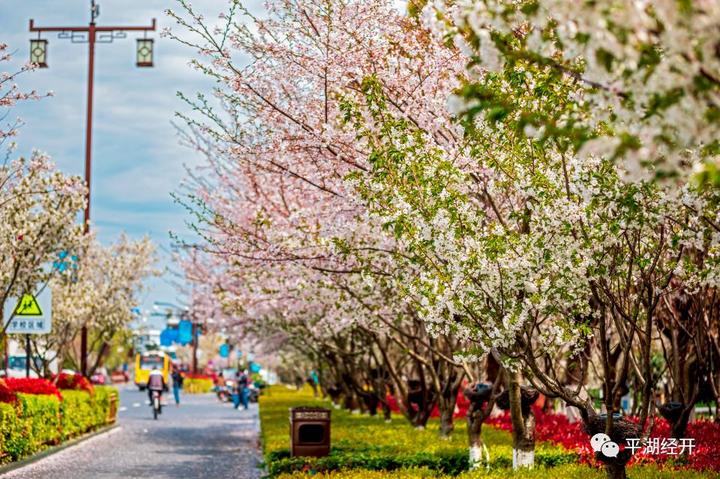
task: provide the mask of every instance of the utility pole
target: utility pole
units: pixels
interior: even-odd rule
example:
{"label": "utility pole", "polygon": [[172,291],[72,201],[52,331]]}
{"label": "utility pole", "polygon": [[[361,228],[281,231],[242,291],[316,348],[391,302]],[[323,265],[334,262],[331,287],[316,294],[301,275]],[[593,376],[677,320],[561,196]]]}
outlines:
{"label": "utility pole", "polygon": [[31,345],[30,335],[26,333],[25,337],[26,341],[25,347],[26,353],[26,378],[30,378],[30,365],[32,360]]}
{"label": "utility pole", "polygon": [[[29,32],[38,32],[38,38],[31,40],[31,47],[30,54],[32,62],[43,68],[47,67],[47,40],[40,39],[43,32],[58,32],[58,39],[68,39],[73,43],[87,43],[89,47],[88,52],[88,78],[85,147],[85,179],[87,190],[87,197],[84,215],[84,232],[88,235],[90,225],[92,136],[94,69],[95,47],[96,43],[111,43],[116,39],[123,39],[127,37],[126,31],[148,32],[156,30],[156,20],[152,19],[151,26],[96,26],[96,20],[99,15],[99,5],[93,0],[90,7],[90,21],[87,26],[67,27],[36,27],[32,18],[29,22]],[[152,67],[153,40],[145,37],[137,40],[137,67]],[[81,333],[81,373],[87,376],[87,344],[88,334],[87,327],[83,325]]]}
{"label": "utility pole", "polygon": [[192,330],[193,338],[192,342],[193,358],[192,371],[195,375],[198,371],[198,359],[197,355],[198,349],[198,323],[193,320],[192,323]]}

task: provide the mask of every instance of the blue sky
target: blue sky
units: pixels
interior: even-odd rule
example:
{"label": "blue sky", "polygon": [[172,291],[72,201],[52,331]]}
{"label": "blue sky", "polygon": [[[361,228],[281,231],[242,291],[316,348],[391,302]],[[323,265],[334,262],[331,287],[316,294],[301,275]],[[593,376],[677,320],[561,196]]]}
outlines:
{"label": "blue sky", "polygon": [[[185,222],[189,217],[182,207],[173,202],[170,193],[176,190],[185,173],[183,165],[197,165],[202,159],[192,151],[180,145],[172,122],[175,111],[184,111],[185,107],[176,96],[177,90],[190,94],[199,91],[210,91],[211,82],[186,65],[192,52],[170,40],[158,37],[163,26],[172,26],[163,13],[166,8],[176,6],[172,0],[99,0],[100,14],[97,25],[149,25],[153,17],[158,19],[158,32],[151,35],[155,40],[155,68],[135,68],[135,40],[139,35],[130,31],[126,39],[96,46],[92,196],[92,225],[102,242],[111,242],[123,231],[133,237],[150,236],[158,246],[162,267],[171,266],[167,253],[171,245],[169,230],[188,238]],[[20,116],[25,123],[18,136],[19,154],[27,156],[34,147],[47,152],[62,171],[83,176],[87,69],[87,45],[58,39],[56,34],[48,34],[48,68],[25,74],[17,80],[23,90],[53,91],[55,96],[36,102],[24,102],[11,112],[11,116]],[[88,25],[90,0],[0,0],[0,42],[7,43],[15,54],[15,66],[27,61],[29,40],[37,35],[28,33],[28,20],[33,17],[37,26]],[[149,281],[142,306],[149,309],[154,301],[178,302],[177,294],[170,282],[172,275],[166,273],[163,277]],[[193,6],[212,18],[224,10],[227,0],[195,0]],[[254,0],[248,4],[258,5],[260,0]]]}

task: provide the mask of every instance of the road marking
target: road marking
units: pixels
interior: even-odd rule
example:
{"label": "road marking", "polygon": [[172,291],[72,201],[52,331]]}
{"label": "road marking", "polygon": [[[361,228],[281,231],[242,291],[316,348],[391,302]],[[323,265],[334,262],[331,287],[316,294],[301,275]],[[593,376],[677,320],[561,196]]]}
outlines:
{"label": "road marking", "polygon": [[140,407],[140,403],[138,402],[136,402],[132,404],[132,407]]}
{"label": "road marking", "polygon": [[123,412],[127,410],[127,407],[123,406],[119,408],[118,411],[119,412]]}

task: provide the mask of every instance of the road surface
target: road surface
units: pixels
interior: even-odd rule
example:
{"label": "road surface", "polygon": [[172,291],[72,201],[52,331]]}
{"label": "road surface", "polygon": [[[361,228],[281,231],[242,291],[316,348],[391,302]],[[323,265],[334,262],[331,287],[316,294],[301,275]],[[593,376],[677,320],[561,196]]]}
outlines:
{"label": "road surface", "polygon": [[3,479],[44,479],[51,478],[66,479],[153,478],[258,479],[261,475],[257,467],[259,461],[257,404],[252,404],[250,411],[234,410],[228,403],[220,404],[213,395],[183,395],[181,407],[176,408],[174,404],[163,408],[163,412],[157,421],[152,419],[152,412],[147,403],[147,394],[132,387],[121,388],[118,418],[119,428],[92,438],[24,467],[2,475]]}

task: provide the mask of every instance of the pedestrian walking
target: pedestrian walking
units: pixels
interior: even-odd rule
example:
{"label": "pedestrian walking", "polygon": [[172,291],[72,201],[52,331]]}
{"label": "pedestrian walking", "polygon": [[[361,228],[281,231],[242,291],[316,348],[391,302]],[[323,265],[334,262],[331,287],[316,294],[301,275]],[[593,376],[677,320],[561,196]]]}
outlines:
{"label": "pedestrian walking", "polygon": [[232,397],[233,406],[236,410],[239,408],[241,401],[242,390],[240,386],[240,382],[241,372],[237,370],[231,389],[232,393],[231,397]]}
{"label": "pedestrian walking", "polygon": [[314,370],[312,370],[306,381],[311,387],[315,398],[318,398],[319,394],[318,393],[319,378],[317,372]]}
{"label": "pedestrian walking", "polygon": [[[245,410],[249,409],[249,379],[248,372],[246,369],[238,378],[238,385],[240,394],[240,399],[242,403]],[[235,408],[239,407],[239,403],[237,407]]]}
{"label": "pedestrian walking", "polygon": [[179,369],[176,366],[173,370],[172,375],[173,384],[172,385],[173,389],[173,393],[176,405],[178,408],[180,404],[180,391],[182,388],[184,378],[183,377]]}

